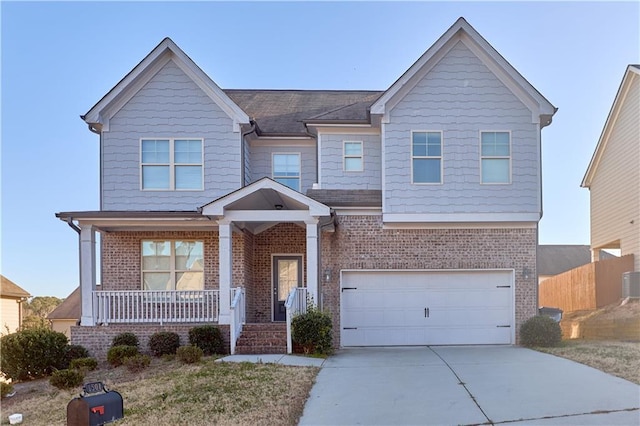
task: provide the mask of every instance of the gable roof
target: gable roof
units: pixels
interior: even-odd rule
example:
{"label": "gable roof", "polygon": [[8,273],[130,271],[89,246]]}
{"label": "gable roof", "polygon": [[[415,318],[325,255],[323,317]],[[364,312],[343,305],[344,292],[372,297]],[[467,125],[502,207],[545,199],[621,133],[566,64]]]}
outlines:
{"label": "gable roof", "polygon": [[551,120],[557,109],[541,94],[482,37],[464,18],[461,17],[371,106],[371,114],[385,114],[417,84],[440,60],[458,42],[463,42],[492,72],[506,86],[531,110],[533,119],[539,120],[541,127],[551,124]]}
{"label": "gable roof", "polygon": [[26,298],[31,296],[28,292],[7,278],[0,274],[0,297],[17,298]]}
{"label": "gable roof", "polygon": [[610,134],[617,120],[620,111],[625,101],[627,93],[631,87],[633,82],[637,82],[640,77],[640,65],[632,64],[628,65],[616,95],[611,109],[606,120],[604,127],[597,144],[585,174],[581,183],[581,187],[589,188],[595,175],[599,164],[607,145]]}
{"label": "gable roof", "polygon": [[216,104],[220,106],[227,115],[234,120],[234,130],[238,132],[240,124],[249,124],[249,118],[246,113],[231,100],[178,46],[169,38],[165,38],[136,66],[81,118],[91,126],[98,129],[103,128],[108,129],[110,118],[123,106],[165,65],[171,60],[201,88]]}
{"label": "gable roof", "polygon": [[57,306],[47,317],[47,319],[79,319],[81,316],[81,298],[80,287],[78,287]]}

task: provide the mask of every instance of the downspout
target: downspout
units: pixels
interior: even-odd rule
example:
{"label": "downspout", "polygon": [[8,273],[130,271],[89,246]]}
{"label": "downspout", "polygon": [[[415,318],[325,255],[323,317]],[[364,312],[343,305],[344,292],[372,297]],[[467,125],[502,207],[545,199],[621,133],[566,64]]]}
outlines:
{"label": "downspout", "polygon": [[[335,227],[335,213],[333,209],[331,209],[330,214],[330,218],[328,222],[324,224],[320,225],[319,230],[320,230],[318,238],[318,248],[319,266],[322,266],[322,255],[323,229],[330,227]],[[318,268],[319,280],[318,293],[318,307],[321,311],[323,308],[323,294],[322,287],[326,284],[324,280],[324,268]]]}
{"label": "downspout", "polygon": [[254,120],[250,120],[251,128],[241,134],[241,187],[244,187],[246,183],[245,174],[246,176],[245,151],[245,137],[252,133],[256,131],[256,124]]}

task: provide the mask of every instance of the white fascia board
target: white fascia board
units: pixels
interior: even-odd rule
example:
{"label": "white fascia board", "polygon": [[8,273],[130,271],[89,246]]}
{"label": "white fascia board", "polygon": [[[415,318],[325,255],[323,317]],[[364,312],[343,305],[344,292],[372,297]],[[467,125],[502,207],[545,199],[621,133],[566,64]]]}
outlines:
{"label": "white fascia board", "polygon": [[538,222],[540,218],[540,213],[453,213],[449,214],[445,213],[436,214],[422,213],[383,213],[383,223],[459,223],[464,222],[468,223],[481,222]]}
{"label": "white fascia board", "polygon": [[556,110],[554,106],[543,96],[514,68],[472,27],[463,19],[461,18],[432,46],[372,105],[370,110],[371,114],[381,114],[386,115],[448,52],[459,41],[464,43],[496,76],[506,86],[532,111],[532,122],[539,122],[541,115],[553,116]]}
{"label": "white fascia board", "polygon": [[88,123],[97,123],[106,124],[108,131],[108,120],[146,84],[169,60],[173,60],[180,69],[186,74],[234,121],[234,131],[240,131],[240,124],[248,124],[250,120],[247,114],[236,104],[169,38],[166,38],[155,48],[105,96],[85,115],[84,120]]}
{"label": "white fascia board", "polygon": [[607,144],[611,132],[618,118],[620,112],[634,81],[637,81],[640,77],[640,71],[632,66],[628,66],[619,88],[597,144],[585,174],[581,183],[581,187],[590,188],[594,175],[599,164]]}
{"label": "white fascia board", "polygon": [[[308,206],[308,211],[311,216],[330,216],[330,211],[329,207],[310,198],[288,187],[268,178],[264,178],[245,187],[206,205],[202,207],[202,214],[206,216],[226,216],[230,211],[224,210],[227,206],[261,189],[271,189],[304,205]],[[283,213],[289,211],[273,210],[276,212]],[[256,212],[269,212],[269,210],[259,210]]]}
{"label": "white fascia board", "polygon": [[329,126],[323,127],[318,126],[317,129],[318,134],[352,134],[359,135],[357,134],[368,135],[380,135],[380,129],[376,127],[368,126],[359,127],[347,126],[341,127],[333,125]]}
{"label": "white fascia board", "polygon": [[309,220],[312,216],[308,210],[277,210],[230,210],[225,212],[224,219],[235,222],[239,221],[252,222],[296,222]]}
{"label": "white fascia board", "polygon": [[520,229],[533,229],[537,228],[537,222],[435,222],[431,223],[421,222],[408,222],[404,223],[383,223],[383,229],[511,229],[515,228]]}

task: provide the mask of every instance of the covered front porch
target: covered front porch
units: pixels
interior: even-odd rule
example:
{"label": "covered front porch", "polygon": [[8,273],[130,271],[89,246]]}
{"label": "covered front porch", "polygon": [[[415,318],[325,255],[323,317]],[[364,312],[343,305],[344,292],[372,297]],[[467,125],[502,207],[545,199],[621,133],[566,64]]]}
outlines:
{"label": "covered front porch", "polygon": [[[80,251],[81,311],[80,326],[202,324],[228,325],[231,353],[245,323],[287,323],[287,318],[306,307],[307,296],[318,304],[319,264],[319,238],[321,227],[331,228],[331,212],[328,207],[266,177],[191,212],[73,212],[57,214],[78,232]],[[96,233],[101,235],[101,286],[96,288]],[[157,271],[164,263],[171,264],[171,274]],[[166,256],[157,255],[159,246],[166,250]],[[155,252],[149,257],[145,247],[154,247]],[[185,244],[192,248],[188,256],[183,253]],[[173,277],[164,282],[164,275]]]}

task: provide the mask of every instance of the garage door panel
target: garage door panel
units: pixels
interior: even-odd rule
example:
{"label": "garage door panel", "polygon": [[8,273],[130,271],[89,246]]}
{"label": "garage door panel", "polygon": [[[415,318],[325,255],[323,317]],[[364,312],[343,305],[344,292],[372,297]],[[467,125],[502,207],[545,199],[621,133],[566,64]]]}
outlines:
{"label": "garage door panel", "polygon": [[343,328],[341,336],[343,346],[423,345],[428,344],[513,344],[513,298],[512,271],[474,271],[346,271],[342,273],[341,324]]}

